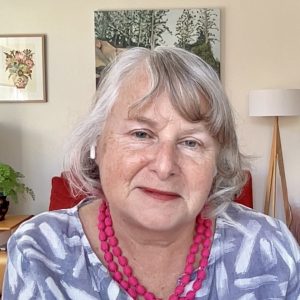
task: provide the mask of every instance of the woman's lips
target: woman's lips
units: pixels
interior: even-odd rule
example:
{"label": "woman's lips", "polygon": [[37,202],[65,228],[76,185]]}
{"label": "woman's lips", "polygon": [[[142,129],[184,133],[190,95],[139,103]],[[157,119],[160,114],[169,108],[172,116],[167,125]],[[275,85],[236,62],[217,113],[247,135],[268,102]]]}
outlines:
{"label": "woman's lips", "polygon": [[154,189],[150,188],[143,187],[139,188],[146,194],[151,197],[155,199],[161,200],[164,201],[168,201],[176,199],[180,197],[180,195],[176,193],[168,192]]}

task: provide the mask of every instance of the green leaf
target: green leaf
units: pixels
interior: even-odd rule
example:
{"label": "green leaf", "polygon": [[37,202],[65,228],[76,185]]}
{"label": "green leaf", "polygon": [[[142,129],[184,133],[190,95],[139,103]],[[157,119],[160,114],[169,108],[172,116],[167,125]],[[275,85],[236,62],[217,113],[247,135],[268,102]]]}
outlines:
{"label": "green leaf", "polygon": [[33,190],[25,185],[24,183],[20,181],[24,176],[23,174],[19,172],[14,170],[13,168],[6,164],[0,162],[0,193],[10,198],[15,202],[18,202],[18,196],[23,194],[26,193],[34,200],[35,200],[35,196]]}

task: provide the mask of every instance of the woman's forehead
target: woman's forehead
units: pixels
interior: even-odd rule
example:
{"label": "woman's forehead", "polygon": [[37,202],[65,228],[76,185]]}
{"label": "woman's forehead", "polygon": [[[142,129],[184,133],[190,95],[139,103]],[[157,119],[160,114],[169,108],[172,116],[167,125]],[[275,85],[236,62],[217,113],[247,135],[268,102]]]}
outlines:
{"label": "woman's forehead", "polygon": [[140,65],[133,70],[123,79],[121,84],[118,89],[118,96],[113,106],[112,113],[120,108],[122,113],[126,113],[130,117],[134,116],[149,107],[152,103],[156,103],[162,94],[168,94],[172,108],[184,119],[190,122],[198,122],[203,120],[209,109],[209,105],[207,100],[199,89],[195,87],[195,83],[191,82],[186,84],[188,86],[182,86],[183,83],[180,80],[175,82],[168,82],[171,78],[164,76],[155,79],[146,65]]}

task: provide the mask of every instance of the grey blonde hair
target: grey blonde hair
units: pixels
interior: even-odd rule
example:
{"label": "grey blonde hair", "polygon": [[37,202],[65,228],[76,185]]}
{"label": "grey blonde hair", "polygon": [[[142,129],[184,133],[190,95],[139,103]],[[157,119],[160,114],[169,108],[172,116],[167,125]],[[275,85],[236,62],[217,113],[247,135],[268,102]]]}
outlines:
{"label": "grey blonde hair", "polygon": [[[100,194],[101,188],[99,169],[94,160],[89,158],[90,148],[101,136],[107,118],[122,89],[137,73],[146,72],[150,82],[149,90],[145,94],[131,109],[140,109],[157,95],[162,92],[167,92],[174,109],[185,119],[191,122],[205,121],[210,134],[218,141],[219,149],[216,161],[217,172],[214,178],[208,201],[207,212],[210,216],[216,215],[225,208],[228,203],[238,194],[245,181],[245,174],[243,170],[243,163],[244,159],[239,150],[232,111],[217,74],[210,66],[197,56],[180,48],[159,46],[153,50],[142,48],[133,48],[118,55],[114,62],[105,68],[95,96],[95,101],[89,113],[74,131],[69,141],[69,150],[65,157],[65,169],[73,191],[96,197]],[[201,105],[201,100],[205,102],[205,111]]]}

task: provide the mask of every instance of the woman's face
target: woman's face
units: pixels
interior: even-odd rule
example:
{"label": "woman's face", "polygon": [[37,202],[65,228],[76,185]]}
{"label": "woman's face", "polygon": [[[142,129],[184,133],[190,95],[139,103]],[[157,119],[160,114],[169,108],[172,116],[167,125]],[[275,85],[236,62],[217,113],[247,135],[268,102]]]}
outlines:
{"label": "woman's face", "polygon": [[102,135],[98,143],[96,160],[100,170],[102,188],[110,207],[112,216],[140,227],[153,230],[171,230],[188,223],[193,222],[196,216],[202,209],[208,197],[216,169],[217,143],[207,130],[203,122],[191,123],[182,118],[173,108],[166,93],[161,94],[136,114],[129,114],[129,106],[134,103],[144,94],[148,83],[144,80],[128,90],[124,90],[114,106],[108,118]]}

